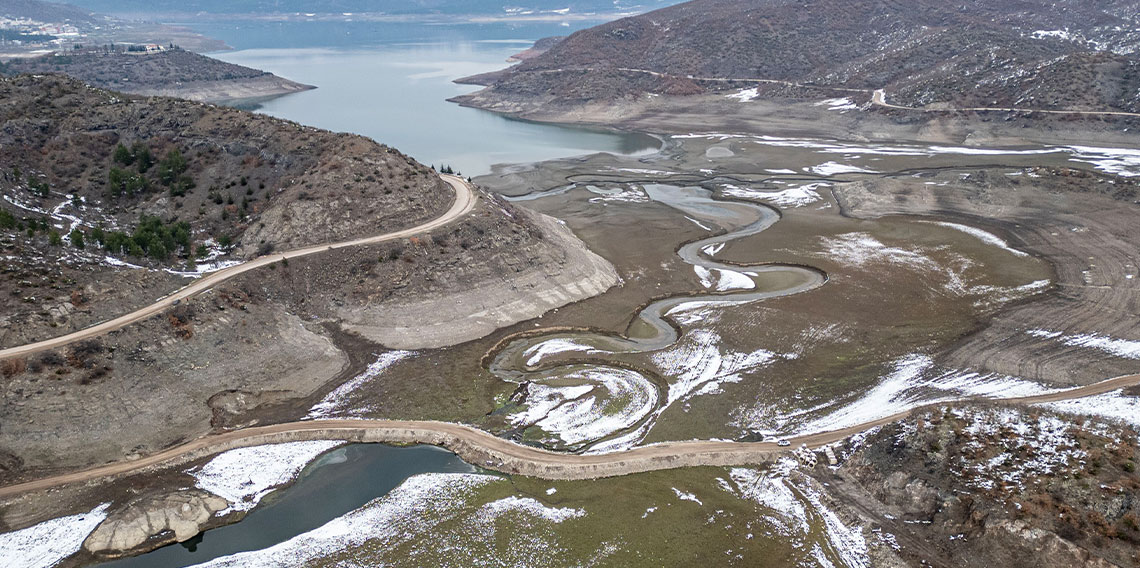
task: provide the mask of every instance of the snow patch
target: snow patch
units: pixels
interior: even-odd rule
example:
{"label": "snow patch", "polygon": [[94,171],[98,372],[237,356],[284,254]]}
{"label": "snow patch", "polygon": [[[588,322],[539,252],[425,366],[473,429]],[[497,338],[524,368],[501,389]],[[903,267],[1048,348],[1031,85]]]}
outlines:
{"label": "snow patch", "polygon": [[373,363],[363,372],[330,392],[318,403],[311,408],[305,419],[324,419],[347,416],[351,417],[360,415],[365,409],[348,411],[347,408],[351,395],[371,380],[380,375],[387,369],[398,362],[415,355],[415,351],[405,351],[399,350],[384,353],[378,356],[377,360]]}
{"label": "snow patch", "polygon": [[674,487],[672,489],[679,500],[686,501],[690,501],[698,504],[699,505],[703,506],[703,502],[695,496],[695,494],[683,492],[678,489]]}
{"label": "snow patch", "polygon": [[970,235],[986,243],[1000,248],[1016,256],[1023,257],[1028,257],[1027,253],[1013,248],[1003,239],[994,234],[984,230],[969,226],[955,223],[945,222],[936,222],[937,225],[954,229]]}
{"label": "snow patch", "polygon": [[498,481],[498,477],[474,474],[439,473],[413,476],[388,494],[318,528],[266,549],[240,553],[216,559],[197,566],[206,567],[265,568],[302,565],[369,542],[376,543],[379,551],[390,550],[415,538],[450,520],[458,518],[463,512],[462,503],[479,488]]}
{"label": "snow patch", "polygon": [[84,540],[106,517],[110,503],[104,503],[89,512],[52,519],[21,530],[0,534],[0,550],[3,554],[4,565],[10,568],[47,568],[56,565],[79,551]]}
{"label": "snow patch", "polygon": [[563,338],[556,338],[542,342],[531,347],[526,350],[523,355],[528,358],[526,364],[527,366],[532,368],[536,366],[546,357],[554,354],[568,352],[584,352],[588,353],[594,351],[590,346],[578,343],[572,340]]}
{"label": "snow patch", "polygon": [[532,498],[526,497],[509,496],[486,504],[480,510],[480,514],[495,517],[510,512],[520,512],[558,524],[570,519],[580,518],[587,514],[583,509],[546,507],[538,501]]}
{"label": "snow patch", "polygon": [[755,87],[752,88],[744,89],[736,93],[726,95],[726,98],[733,99],[743,102],[749,102],[759,97],[759,89]]}
{"label": "snow patch", "polygon": [[570,386],[556,386],[539,383],[530,384],[525,410],[510,417],[515,426],[533,425],[569,444],[576,444],[599,439],[634,425],[650,413],[657,405],[659,398],[656,386],[646,378],[635,371],[619,368],[593,367],[578,370],[562,377],[563,381],[587,383]]}
{"label": "snow patch", "polygon": [[1135,427],[1140,427],[1140,397],[1125,395],[1122,388],[1112,392],[1071,400],[1046,403],[1038,405],[1052,410],[1079,415],[1094,416],[1125,422]]}
{"label": "snow patch", "polygon": [[260,500],[279,486],[292,481],[309,462],[328,450],[345,443],[333,440],[318,440],[264,445],[231,450],[220,454],[204,465],[187,472],[196,478],[197,487],[226,499],[231,504],[228,508],[218,512],[215,516],[223,516],[235,511],[249,511],[256,507]]}
{"label": "snow patch", "polygon": [[874,171],[847,164],[843,164],[833,161],[829,161],[809,169],[811,172],[821,176],[830,176],[849,173],[878,173]]}
{"label": "snow patch", "polygon": [[1044,339],[1051,339],[1071,347],[1097,349],[1117,357],[1131,359],[1140,359],[1140,341],[1129,340],[1109,337],[1098,333],[1070,334],[1065,334],[1061,332],[1038,329],[1034,329],[1025,332],[1032,336]]}
{"label": "snow patch", "polygon": [[789,188],[779,191],[770,191],[739,187],[732,185],[724,185],[722,192],[726,195],[741,198],[762,200],[770,202],[780,207],[793,208],[805,206],[822,199],[817,190],[832,186],[827,183],[813,183]]}

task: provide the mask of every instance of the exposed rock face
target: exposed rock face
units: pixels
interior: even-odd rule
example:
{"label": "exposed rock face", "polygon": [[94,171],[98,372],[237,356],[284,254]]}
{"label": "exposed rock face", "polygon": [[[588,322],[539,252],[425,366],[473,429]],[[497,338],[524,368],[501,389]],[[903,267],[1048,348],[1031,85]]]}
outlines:
{"label": "exposed rock face", "polygon": [[[99,555],[118,556],[142,547],[153,548],[175,541],[183,542],[198,534],[205,523],[217,512],[226,508],[229,504],[225,499],[201,490],[185,490],[177,493],[144,497],[129,504],[112,514],[98,526],[84,542],[84,548],[88,551]],[[157,541],[152,538],[165,534],[165,538]]]}

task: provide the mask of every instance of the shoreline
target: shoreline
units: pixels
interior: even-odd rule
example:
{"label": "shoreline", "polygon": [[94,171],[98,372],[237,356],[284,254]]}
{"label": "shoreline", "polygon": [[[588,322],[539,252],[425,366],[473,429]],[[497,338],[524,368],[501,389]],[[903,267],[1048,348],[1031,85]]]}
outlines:
{"label": "shoreline", "polygon": [[[1036,119],[1029,111],[941,111],[873,106],[838,112],[819,106],[820,100],[760,99],[742,102],[729,99],[722,93],[682,96],[644,94],[634,99],[555,106],[539,98],[501,96],[489,88],[448,99],[452,103],[520,120],[577,127],[603,127],[618,131],[669,135],[705,132],[783,136],[804,136],[865,142],[910,142],[922,144],[949,144],[1009,148],[1034,145],[1094,144],[1136,147],[1135,136],[1119,124],[1104,122],[1095,116],[1078,115],[1074,121],[1053,112]],[[1120,120],[1140,123],[1140,119],[1124,118]],[[462,85],[469,77],[456,80]]]}

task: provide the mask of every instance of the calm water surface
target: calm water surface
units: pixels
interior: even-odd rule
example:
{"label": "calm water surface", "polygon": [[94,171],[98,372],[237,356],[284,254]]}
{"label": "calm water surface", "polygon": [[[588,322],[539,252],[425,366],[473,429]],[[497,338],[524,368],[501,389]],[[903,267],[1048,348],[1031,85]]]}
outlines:
{"label": "calm water surface", "polygon": [[470,176],[489,172],[492,164],[530,162],[600,152],[635,154],[656,151],[661,143],[651,136],[533,123],[448,103],[447,99],[480,88],[453,84],[454,79],[504,68],[508,57],[524,49],[541,37],[566,34],[588,23],[565,27],[555,24],[534,25],[486,24],[437,25],[416,23],[244,22],[193,27],[233,44],[238,50],[211,55],[227,61],[264,70],[319,88],[257,104],[255,110],[308,125],[364,135],[390,145],[427,164],[446,164]]}
{"label": "calm water surface", "polygon": [[172,568],[189,566],[239,552],[266,548],[321,526],[386,494],[411,476],[423,473],[476,472],[476,468],[462,461],[453,453],[432,446],[397,447],[375,444],[345,445],[326,454],[306,467],[296,484],[285,490],[269,494],[257,508],[239,523],[208,531],[186,543],[171,545],[144,555],[101,564],[100,568]]}

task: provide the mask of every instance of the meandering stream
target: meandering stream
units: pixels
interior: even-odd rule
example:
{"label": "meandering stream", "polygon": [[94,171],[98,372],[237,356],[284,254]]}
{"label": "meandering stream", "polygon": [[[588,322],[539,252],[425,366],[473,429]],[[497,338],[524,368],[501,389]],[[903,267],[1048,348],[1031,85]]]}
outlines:
{"label": "meandering stream", "polygon": [[[508,343],[492,358],[489,368],[496,377],[522,386],[512,403],[528,407],[512,419],[520,430],[534,426],[560,433],[564,449],[602,451],[633,445],[642,439],[656,416],[671,402],[668,382],[663,378],[606,360],[617,353],[644,353],[666,349],[677,342],[683,330],[677,314],[693,306],[736,305],[800,293],[819,287],[827,280],[824,272],[803,266],[766,263],[747,265],[716,260],[715,255],[729,242],[766,231],[780,219],[779,213],[771,207],[755,203],[714,199],[712,192],[702,187],[649,184],[643,186],[649,198],[720,229],[714,235],[682,245],[676,254],[701,276],[709,292],[660,298],[641,309],[623,335],[595,332],[559,331],[522,337]],[[572,362],[551,362],[555,354],[575,352]]]}

